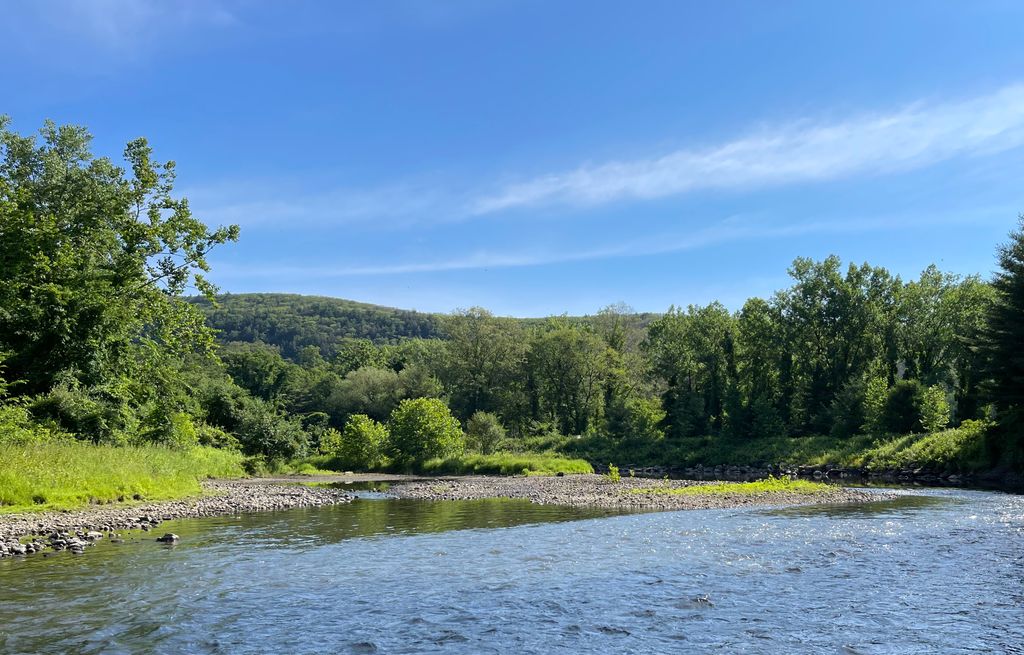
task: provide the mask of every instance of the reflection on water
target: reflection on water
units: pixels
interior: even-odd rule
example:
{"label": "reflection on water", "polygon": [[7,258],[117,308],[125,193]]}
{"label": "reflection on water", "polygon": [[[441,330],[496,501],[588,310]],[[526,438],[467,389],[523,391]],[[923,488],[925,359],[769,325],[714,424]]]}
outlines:
{"label": "reflection on water", "polygon": [[762,508],[632,514],[533,505],[517,501],[434,502],[360,499],[347,506],[167,523],[166,528],[183,536],[177,547],[158,546],[150,535],[120,544],[100,544],[85,555],[0,561],[0,653],[550,653],[554,652],[889,653],[1019,652],[1024,632],[1024,499],[1011,495],[953,490],[905,497],[872,505],[766,510]]}
{"label": "reflection on water", "polygon": [[897,498],[869,503],[811,505],[777,508],[764,510],[765,514],[786,517],[826,516],[832,518],[876,518],[896,517],[911,518],[915,512],[931,509],[950,503],[964,503],[969,501],[961,498],[933,495],[919,495],[912,493],[901,493]]}

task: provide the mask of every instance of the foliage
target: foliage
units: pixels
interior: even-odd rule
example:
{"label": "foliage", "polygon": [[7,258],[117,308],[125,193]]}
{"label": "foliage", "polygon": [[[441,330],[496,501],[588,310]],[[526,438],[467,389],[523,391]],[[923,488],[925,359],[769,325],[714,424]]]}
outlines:
{"label": "foliage", "polygon": [[[395,309],[333,298],[284,294],[225,294],[217,296],[213,302],[204,298],[195,298],[191,301],[205,315],[207,324],[219,331],[222,342],[260,342],[276,346],[286,358],[296,358],[304,347],[317,346],[328,360],[345,352],[349,339],[363,339],[378,343],[391,342],[405,338],[435,339],[441,335],[440,318],[436,315]],[[357,360],[358,364],[349,371],[361,366],[381,364],[371,360]]]}
{"label": "foliage", "polygon": [[65,440],[69,438],[67,434],[54,427],[34,421],[24,404],[0,404],[0,446],[4,445],[19,444],[24,445]]}
{"label": "foliage", "polygon": [[884,376],[876,375],[868,378],[865,386],[864,397],[864,429],[871,434],[879,435],[885,432],[885,412],[886,400],[889,394],[889,386]]}
{"label": "foliage", "polygon": [[122,377],[132,378],[147,401],[159,403],[165,396],[163,386],[175,378],[162,375],[176,360],[195,352],[210,352],[213,335],[196,309],[178,298],[190,286],[211,297],[215,289],[203,276],[209,269],[206,255],[216,246],[237,238],[237,226],[211,230],[192,215],[187,201],[173,197],[174,162],[158,163],[144,138],[128,143],[123,153],[131,174],[105,158],[96,158],[90,150],[91,136],[81,127],[44,123],[39,140],[7,130],[8,119],[0,117],[0,310],[0,352],[10,353],[5,362],[9,379],[19,380],[21,394],[47,393],[63,378],[89,387]]}
{"label": "foliage", "polygon": [[618,467],[610,463],[608,467],[608,472],[606,476],[609,481],[613,483],[618,483],[621,481],[621,477],[620,472]]}
{"label": "foliage", "polygon": [[882,423],[887,432],[897,434],[904,434],[923,431],[924,427],[922,423],[925,392],[923,385],[917,380],[900,380],[890,388],[884,406],[882,416]]}
{"label": "foliage", "polygon": [[500,442],[505,439],[506,433],[497,416],[488,412],[478,411],[473,414],[467,423],[467,445],[470,449],[485,455],[493,454]]}
{"label": "foliage", "polygon": [[422,473],[451,475],[462,474],[531,475],[578,474],[593,473],[593,469],[589,463],[580,459],[570,459],[554,455],[497,453],[491,455],[469,454],[452,457],[429,459],[418,468]]}
{"label": "foliage", "polygon": [[953,472],[967,472],[980,470],[992,465],[985,452],[986,437],[990,430],[990,425],[982,421],[965,421],[959,427],[923,435],[908,435],[896,437],[864,449],[856,458],[857,464],[876,469],[900,469],[921,467],[931,470]]}
{"label": "foliage", "polygon": [[950,420],[950,408],[946,398],[946,391],[941,385],[933,385],[925,389],[922,399],[921,422],[926,432],[936,432],[946,428]]}
{"label": "foliage", "polygon": [[1002,436],[1006,441],[1002,450],[1016,451],[1019,461],[1024,461],[1024,363],[1024,301],[1024,215],[1022,215],[1016,230],[1011,233],[1009,241],[998,248],[999,268],[992,282],[994,297],[988,308],[987,323],[979,332],[979,350],[983,357],[985,375],[989,379],[988,394],[995,406]]}
{"label": "foliage", "polygon": [[200,490],[198,479],[209,477],[227,478],[243,476],[242,455],[230,451],[200,447],[184,450],[153,446],[113,447],[70,442],[33,444],[0,444],[0,511],[14,511],[26,509],[65,509],[92,503],[104,503],[135,499],[149,500],[166,499],[198,494]]}
{"label": "foliage", "polygon": [[458,421],[454,418],[446,405],[436,398],[404,399],[391,414],[389,425],[391,436],[389,443],[389,453],[393,461],[400,466],[417,465],[434,458],[445,458],[461,455],[465,445],[465,439]]}
{"label": "foliage", "polygon": [[389,436],[388,428],[362,413],[350,416],[335,445],[330,449],[321,448],[321,453],[333,456],[346,468],[369,470],[381,468],[385,465],[385,452],[388,444]]}

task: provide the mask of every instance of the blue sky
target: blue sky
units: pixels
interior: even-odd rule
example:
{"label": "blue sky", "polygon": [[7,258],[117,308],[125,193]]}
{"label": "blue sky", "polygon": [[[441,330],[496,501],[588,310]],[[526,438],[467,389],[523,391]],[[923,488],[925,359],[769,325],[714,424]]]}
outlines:
{"label": "blue sky", "polygon": [[0,29],[0,53],[7,63],[0,86],[0,108],[21,132],[35,131],[45,118],[89,126],[97,152],[114,156],[131,137],[147,136],[159,157],[178,161],[178,188],[207,223],[240,223],[242,240],[215,254],[213,279],[227,292],[280,291],[327,295],[430,311],[481,305],[503,315],[587,313],[621,300],[644,312],[718,299],[733,307],[787,285],[786,267],[796,256],[866,261],[910,278],[931,262],[955,273],[991,273],[994,249],[1024,210],[1024,4],[1017,2],[576,2],[426,1],[281,3],[207,0],[153,3],[106,0],[14,2],[5,3]]}

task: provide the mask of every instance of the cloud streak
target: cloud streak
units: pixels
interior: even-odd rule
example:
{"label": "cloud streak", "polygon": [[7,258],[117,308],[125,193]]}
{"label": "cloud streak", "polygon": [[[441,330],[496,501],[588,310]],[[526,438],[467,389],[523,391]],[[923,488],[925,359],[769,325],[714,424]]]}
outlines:
{"label": "cloud streak", "polygon": [[[946,216],[877,216],[870,219],[819,221],[769,225],[764,225],[753,219],[731,218],[684,236],[663,234],[575,252],[557,251],[497,252],[479,251],[468,256],[430,261],[344,266],[261,265],[257,266],[239,266],[226,263],[215,266],[218,276],[228,278],[324,279],[438,273],[454,271],[519,268],[619,258],[650,256],[683,252],[744,240],[785,238],[817,234],[848,234],[928,226],[970,223],[978,219],[956,213]],[[989,212],[1001,216],[1006,214],[1006,208],[990,208]]]}
{"label": "cloud streak", "polygon": [[1024,85],[1016,84],[985,96],[943,104],[916,103],[893,113],[868,115],[830,124],[811,124],[806,121],[764,130],[750,136],[702,149],[683,149],[652,158],[582,166],[576,169],[512,184],[475,199],[468,212],[476,216],[523,208],[559,205],[590,207],[623,200],[649,200],[704,190],[724,189],[737,190],[830,180],[854,175],[902,172],[932,165],[955,157],[991,154],[1024,145]]}

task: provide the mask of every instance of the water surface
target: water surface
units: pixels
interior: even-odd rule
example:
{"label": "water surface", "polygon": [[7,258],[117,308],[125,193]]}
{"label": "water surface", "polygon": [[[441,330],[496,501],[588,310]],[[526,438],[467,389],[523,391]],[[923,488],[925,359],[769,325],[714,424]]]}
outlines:
{"label": "water surface", "polygon": [[155,544],[151,535],[123,544],[103,544],[78,557],[69,554],[0,561],[0,653],[269,653],[557,652],[890,653],[1024,653],[1024,497],[990,492],[914,490],[915,495],[871,505],[618,514],[607,511],[538,506],[507,500],[440,502],[362,498],[347,506],[173,522],[160,526],[183,537],[174,548]]}

